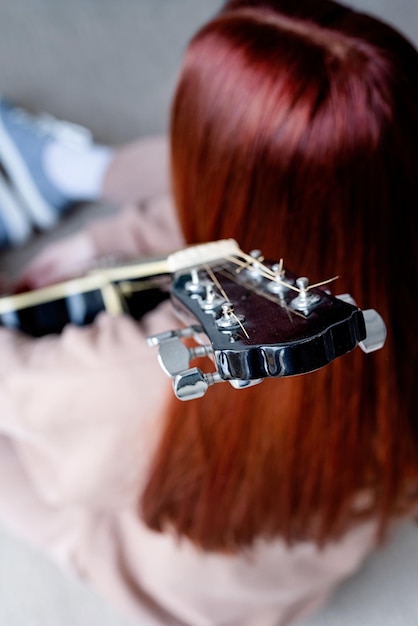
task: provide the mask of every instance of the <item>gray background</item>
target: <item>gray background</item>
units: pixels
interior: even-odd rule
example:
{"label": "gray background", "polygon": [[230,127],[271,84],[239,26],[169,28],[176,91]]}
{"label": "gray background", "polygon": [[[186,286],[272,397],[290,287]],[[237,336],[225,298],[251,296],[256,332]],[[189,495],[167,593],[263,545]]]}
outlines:
{"label": "gray background", "polygon": [[[100,141],[116,144],[141,136],[166,130],[169,104],[183,50],[190,36],[222,3],[218,0],[0,0],[0,93],[36,112],[44,110],[63,118],[89,126]],[[6,531],[0,531],[0,626],[127,626],[131,623],[94,593]],[[418,528],[410,524],[400,529],[392,542],[385,550],[369,559],[362,570],[340,588],[328,606],[315,618],[304,622],[304,626],[418,626]],[[418,42],[418,5],[415,0],[352,0],[350,4],[381,17],[395,25],[413,41]],[[46,241],[70,232],[103,209],[99,206],[81,209],[64,220],[55,231],[32,239],[24,248],[0,256],[0,271],[14,272]]]}

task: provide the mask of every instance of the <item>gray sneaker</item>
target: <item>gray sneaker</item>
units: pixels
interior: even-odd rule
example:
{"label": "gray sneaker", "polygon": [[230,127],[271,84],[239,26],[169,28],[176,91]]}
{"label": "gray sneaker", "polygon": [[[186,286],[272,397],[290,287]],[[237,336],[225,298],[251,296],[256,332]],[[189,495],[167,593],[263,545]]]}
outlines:
{"label": "gray sneaker", "polygon": [[57,141],[63,144],[79,147],[85,146],[92,141],[90,132],[83,127],[67,122],[61,121],[49,115],[44,114],[37,116],[33,116],[3,99],[0,99],[0,158],[3,167],[14,186],[16,193],[24,204],[34,224],[41,229],[51,228],[65,211],[72,205],[73,201],[61,193],[51,182],[46,175],[43,163],[45,148],[50,142]]}
{"label": "gray sneaker", "polygon": [[10,247],[21,245],[28,239],[32,232],[32,225],[29,217],[21,205],[1,172],[0,173],[0,250]]}

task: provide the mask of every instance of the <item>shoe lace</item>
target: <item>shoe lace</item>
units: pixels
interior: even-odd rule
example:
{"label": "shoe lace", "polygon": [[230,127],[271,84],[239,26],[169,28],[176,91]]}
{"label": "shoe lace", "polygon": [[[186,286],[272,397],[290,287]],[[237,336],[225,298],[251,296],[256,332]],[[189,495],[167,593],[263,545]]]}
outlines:
{"label": "shoe lace", "polygon": [[35,116],[20,108],[16,108],[13,112],[16,122],[26,126],[33,132],[39,135],[41,138],[50,137],[65,145],[74,149],[82,149],[92,142],[92,133],[86,128],[80,125],[70,122],[60,120],[49,114],[42,114]]}

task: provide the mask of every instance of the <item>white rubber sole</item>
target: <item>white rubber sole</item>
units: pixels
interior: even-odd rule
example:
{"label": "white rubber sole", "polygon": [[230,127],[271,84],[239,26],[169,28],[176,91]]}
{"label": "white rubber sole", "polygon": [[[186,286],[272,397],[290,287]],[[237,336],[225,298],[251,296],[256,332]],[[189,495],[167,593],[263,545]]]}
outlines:
{"label": "white rubber sole", "polygon": [[31,176],[25,163],[10,137],[6,129],[0,115],[0,158],[11,180],[16,188],[16,193],[21,199],[25,206],[26,211],[36,225],[41,229],[49,229],[57,223],[58,219],[56,211],[45,200],[39,192]]}
{"label": "white rubber sole", "polygon": [[23,244],[29,237],[32,233],[32,228],[28,217],[23,209],[16,200],[12,194],[6,181],[0,172],[0,218],[8,235],[11,245],[15,246]]}

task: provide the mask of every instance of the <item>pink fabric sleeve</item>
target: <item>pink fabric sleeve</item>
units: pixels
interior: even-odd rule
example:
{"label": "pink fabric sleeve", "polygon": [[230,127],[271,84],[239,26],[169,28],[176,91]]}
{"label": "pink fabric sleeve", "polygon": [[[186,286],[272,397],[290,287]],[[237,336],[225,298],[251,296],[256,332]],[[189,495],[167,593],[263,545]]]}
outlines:
{"label": "pink fabric sleeve", "polygon": [[[111,316],[101,312],[93,325],[83,327],[67,326],[60,336],[49,335],[36,340],[0,327],[0,343],[2,355],[0,362],[0,434],[11,440],[37,494],[45,502],[52,504],[67,502],[88,502],[93,508],[104,492],[118,498],[135,488],[141,473],[141,463],[149,454],[149,442],[158,434],[157,417],[162,414],[170,389],[169,380],[159,367],[156,351],[147,345],[145,333],[170,329],[173,322],[168,304],[150,315],[146,328],[126,316]],[[133,478],[135,483],[126,484],[126,476]],[[118,458],[117,466],[109,461]]]}
{"label": "pink fabric sleeve", "polygon": [[114,150],[113,157],[105,173],[102,188],[102,197],[119,206],[126,204],[136,204],[145,198],[149,198],[163,194],[168,194],[170,190],[170,151],[168,135],[141,137],[128,144],[125,144]]}
{"label": "pink fabric sleeve", "polygon": [[181,248],[184,242],[177,220],[173,203],[168,195],[163,195],[144,201],[138,205],[129,205],[124,208],[115,216],[93,222],[87,227],[87,231],[92,239],[98,257],[110,255],[118,255],[131,258],[155,256]]}

